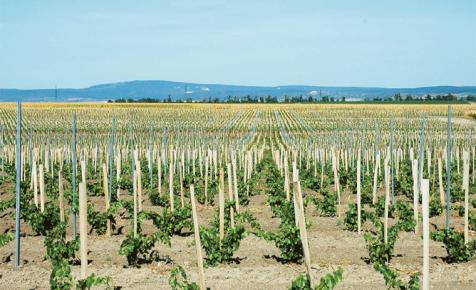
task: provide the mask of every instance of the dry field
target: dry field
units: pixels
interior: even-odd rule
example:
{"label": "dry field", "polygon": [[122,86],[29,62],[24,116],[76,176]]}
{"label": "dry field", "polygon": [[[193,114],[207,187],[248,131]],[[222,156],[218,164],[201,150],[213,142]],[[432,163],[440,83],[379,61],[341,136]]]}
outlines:
{"label": "dry field", "polygon": [[[87,184],[88,230],[87,273],[111,278],[107,287],[122,289],[171,289],[169,278],[175,266],[183,266],[189,281],[199,283],[199,271],[191,212],[190,185],[195,186],[206,286],[212,289],[288,289],[295,278],[309,270],[312,284],[317,285],[321,277],[340,268],[344,274],[335,289],[383,289],[390,288],[370,257],[365,235],[379,236],[379,226],[385,218],[382,211],[387,191],[386,166],[391,170],[396,203],[401,205],[388,214],[389,229],[405,224],[410,229],[399,228],[394,248],[385,264],[407,286],[411,275],[422,278],[423,252],[421,199],[417,197],[418,224],[416,234],[413,227],[414,202],[412,161],[418,160],[422,131],[424,144],[421,150],[422,179],[429,179],[432,216],[429,223],[432,234],[446,227],[446,204],[447,109],[446,105],[277,104],[273,105],[239,104],[138,104],[66,103],[52,104],[24,103],[22,110],[22,172],[21,267],[15,267],[15,240],[0,245],[0,289],[49,289],[56,278],[75,280],[65,290],[81,279],[79,243],[73,255],[55,259],[47,250],[59,251],[59,246],[47,246],[47,236],[58,243],[73,242],[73,214],[78,211],[79,182]],[[475,256],[469,245],[476,240],[475,121],[469,116],[476,113],[476,105],[452,105],[451,164],[452,200],[451,226],[462,238],[465,227],[464,204],[466,174],[468,181],[468,251]],[[15,162],[16,104],[0,102],[0,125],[4,128],[0,148],[2,164],[0,179],[0,235],[7,236],[15,231]],[[453,262],[448,259],[445,243],[431,239],[430,244],[430,289],[476,289],[476,258]],[[157,240],[134,262],[132,253],[127,253],[126,244],[152,238],[159,234],[167,238]],[[300,210],[299,198],[303,198],[309,253],[310,269],[306,268],[306,254],[303,250],[301,219],[294,214]],[[358,222],[350,207],[358,202],[357,195],[361,196],[363,220],[361,234],[354,227]],[[220,193],[226,200],[224,215],[224,241],[219,237]],[[60,273],[53,263],[66,262],[62,269],[71,269],[71,276]],[[361,171],[361,190],[356,194],[357,163]],[[299,193],[293,185],[293,174],[296,169],[301,189]],[[281,233],[284,241],[295,244],[286,248],[277,245]],[[52,233],[63,226],[66,232],[52,238]],[[110,235],[106,233],[106,219],[112,224]],[[225,243],[227,238],[235,240],[235,248]],[[221,247],[206,246],[218,240]],[[439,177],[439,161],[442,165],[442,182]],[[215,261],[209,253],[219,256],[223,260]],[[60,221],[60,210],[64,210],[64,222]],[[100,215],[108,209],[110,214],[107,218]],[[377,203],[372,202],[374,185]],[[423,115],[427,126],[421,130]],[[77,130],[73,132],[73,114]],[[440,195],[440,182],[445,195]],[[61,194],[65,206],[60,206]],[[134,233],[134,223],[140,228]],[[73,177],[78,184],[74,190]],[[387,199],[390,208],[394,201]],[[76,146],[71,146],[75,135]]]}

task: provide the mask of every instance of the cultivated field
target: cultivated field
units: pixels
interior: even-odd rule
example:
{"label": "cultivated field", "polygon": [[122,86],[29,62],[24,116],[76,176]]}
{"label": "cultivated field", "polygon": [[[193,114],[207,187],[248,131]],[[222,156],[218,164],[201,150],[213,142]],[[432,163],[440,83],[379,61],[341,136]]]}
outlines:
{"label": "cultivated field", "polygon": [[[0,289],[62,289],[94,287],[128,289],[199,289],[201,283],[212,289],[290,289],[309,289],[309,285],[328,289],[419,289],[423,279],[425,228],[429,225],[429,281],[431,289],[476,289],[476,182],[475,159],[476,105],[454,105],[448,144],[447,105],[283,104],[108,104],[96,103],[74,104],[62,103],[52,104],[26,103],[22,105],[21,164],[21,243],[20,268],[15,267],[15,203],[17,103],[0,103],[1,148],[0,207]],[[447,217],[449,187],[451,215]],[[199,279],[203,263],[204,280]],[[181,277],[183,269],[188,281]]]}

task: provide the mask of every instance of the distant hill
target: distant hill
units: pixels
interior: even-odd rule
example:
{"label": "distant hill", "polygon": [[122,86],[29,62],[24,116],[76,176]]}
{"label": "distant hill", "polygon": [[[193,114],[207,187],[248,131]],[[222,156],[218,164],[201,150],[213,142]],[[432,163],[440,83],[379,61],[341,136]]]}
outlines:
{"label": "distant hill", "polygon": [[285,95],[292,96],[302,95],[306,97],[312,95],[317,98],[322,95],[337,98],[345,97],[349,99],[353,98],[358,99],[372,98],[376,97],[387,98],[399,93],[403,95],[409,94],[414,95],[439,94],[476,95],[476,86],[440,86],[409,88],[350,87],[311,86],[299,85],[288,85],[272,87],[213,84],[206,84],[153,80],[145,80],[143,81],[131,81],[97,85],[85,88],[75,89],[69,88],[49,89],[0,89],[0,101],[15,101],[21,96],[24,101],[105,101],[114,99],[127,98],[137,99],[144,98],[154,98],[163,99],[169,97],[174,100],[179,99],[186,99],[201,100],[211,98],[225,99],[229,96],[244,97],[248,95],[253,96],[276,96],[282,99]]}

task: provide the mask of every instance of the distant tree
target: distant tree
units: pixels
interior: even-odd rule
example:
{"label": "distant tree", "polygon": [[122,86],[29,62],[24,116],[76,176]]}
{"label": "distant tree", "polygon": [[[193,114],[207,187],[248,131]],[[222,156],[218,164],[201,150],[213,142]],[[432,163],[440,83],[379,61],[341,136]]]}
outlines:
{"label": "distant tree", "polygon": [[449,93],[447,98],[449,99],[447,100],[453,101],[457,101],[457,96],[453,95],[454,94]]}
{"label": "distant tree", "polygon": [[276,103],[278,102],[277,97],[269,95],[268,95],[265,100],[267,104],[268,103]]}

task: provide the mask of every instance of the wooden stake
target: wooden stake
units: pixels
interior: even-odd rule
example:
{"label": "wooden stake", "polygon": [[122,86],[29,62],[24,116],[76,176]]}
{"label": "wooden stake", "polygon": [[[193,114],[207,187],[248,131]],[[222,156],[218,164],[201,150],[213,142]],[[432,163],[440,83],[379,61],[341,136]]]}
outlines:
{"label": "wooden stake", "polygon": [[44,212],[45,200],[45,194],[44,177],[44,168],[42,164],[40,164],[40,206],[41,212]]}
{"label": "wooden stake", "polygon": [[388,241],[388,216],[390,197],[390,169],[388,164],[389,160],[388,158],[385,163],[385,174],[386,190],[385,199],[384,220],[384,242],[387,243]]}
{"label": "wooden stake", "polygon": [[159,154],[157,154],[157,164],[158,186],[158,190],[159,196],[162,196],[162,177],[161,172],[162,174],[161,163],[161,159]]}
{"label": "wooden stake", "polygon": [[190,191],[192,210],[192,214],[194,227],[194,231],[195,243],[197,255],[197,262],[199,270],[200,286],[200,290],[205,290],[206,288],[203,263],[202,249],[200,237],[199,228],[198,216],[196,211],[195,196],[194,189],[194,185],[190,185]]}
{"label": "wooden stake", "polygon": [[429,235],[430,237],[429,230],[429,179],[423,179],[421,183],[422,199],[422,205],[423,227],[423,267],[422,290],[429,290]]}
{"label": "wooden stake", "polygon": [[[232,180],[231,171],[231,167],[230,163],[227,163],[227,172],[228,190],[229,200],[233,200],[233,191]],[[234,222],[234,210],[232,206],[230,209],[230,215],[231,227],[233,228],[235,227]]]}
{"label": "wooden stake", "polygon": [[289,174],[288,163],[287,154],[285,155],[284,164],[284,188],[286,195],[286,200],[289,201],[290,201],[290,197]]}
{"label": "wooden stake", "polygon": [[236,168],[236,160],[233,154],[232,164],[233,178],[234,190],[233,190],[235,201],[235,205],[237,213],[239,214],[240,212],[239,198],[238,191],[237,177]]}
{"label": "wooden stake", "polygon": [[34,198],[34,202],[36,207],[38,207],[38,175],[37,170],[36,161],[34,161],[33,166],[33,170],[32,177],[33,175]]}
{"label": "wooden stake", "polygon": [[466,245],[469,241],[469,229],[468,225],[469,213],[468,208],[469,210],[469,159],[468,152],[463,149],[463,185],[462,189],[463,189],[465,195],[464,206],[465,210],[464,221],[464,237],[465,243]]}
{"label": "wooden stake", "polygon": [[173,173],[174,167],[172,167],[172,162],[170,162],[169,169],[169,196],[170,208],[173,213],[174,209],[174,199],[173,182]]}
{"label": "wooden stake", "polygon": [[220,222],[219,226],[220,244],[220,248],[224,237],[224,173],[222,168],[220,168],[220,172],[219,191],[219,222]]}
{"label": "wooden stake", "polygon": [[320,151],[322,152],[321,159],[321,173],[320,184],[320,188],[324,187],[323,186],[324,172],[325,161],[323,160],[325,160],[324,153],[325,155],[324,151]]}
{"label": "wooden stake", "polygon": [[295,161],[294,160],[292,164],[293,182],[293,202],[295,217],[295,223],[298,228],[299,224],[300,210],[297,200],[297,190],[298,192],[297,185],[297,180],[299,179],[299,175]]}
{"label": "wooden stake", "polygon": [[377,201],[377,190],[378,174],[380,163],[380,153],[381,152],[377,151],[375,163],[374,170],[373,190],[373,197],[372,202],[374,205]]}
{"label": "wooden stake", "polygon": [[334,173],[334,182],[335,190],[337,194],[337,202],[340,207],[340,184],[338,174],[338,167],[337,160],[334,148],[332,148],[332,165]]}
{"label": "wooden stake", "polygon": [[361,232],[361,171],[360,156],[360,152],[357,164],[357,209],[357,223],[358,233],[360,236]]}
{"label": "wooden stake", "polygon": [[208,174],[209,169],[208,156],[207,154],[205,157],[205,183],[204,187],[205,195],[205,205],[208,205],[208,178],[209,172]]}
{"label": "wooden stake", "polygon": [[442,161],[440,156],[438,159],[438,179],[439,187],[440,201],[443,207],[444,204],[445,205],[444,193],[442,175]]}
{"label": "wooden stake", "polygon": [[81,163],[82,180],[83,183],[86,183],[86,165],[85,160],[82,160]]}
{"label": "wooden stake", "polygon": [[[183,208],[185,205],[184,195],[183,182],[183,176],[182,169],[179,174],[180,191],[181,207]],[[179,164],[180,166],[180,161]]]}
{"label": "wooden stake", "polygon": [[[137,198],[137,192],[136,189],[133,193],[133,235],[135,239],[137,237],[138,227],[138,222],[137,217],[138,213]],[[134,170],[133,175],[133,181],[137,186],[137,171]],[[136,188],[136,186],[133,187]]]}
{"label": "wooden stake", "polygon": [[419,222],[418,213],[419,198],[418,185],[418,160],[414,159],[412,163],[412,167],[413,187],[413,208],[414,212],[415,228],[415,233],[418,233],[418,226]]}
{"label": "wooden stake", "polygon": [[475,181],[476,172],[475,167],[475,147],[473,147],[472,150],[472,182],[474,185]]}
{"label": "wooden stake", "polygon": [[[299,225],[301,241],[303,249],[304,254],[304,258],[307,272],[310,279],[311,266],[310,253],[308,240],[305,219],[305,215],[302,194],[301,189],[299,181],[299,175],[294,173],[294,182],[296,190],[295,194],[296,198],[296,202],[299,209]],[[311,285],[313,283],[310,281]]]}
{"label": "wooden stake", "polygon": [[88,263],[87,252],[87,230],[88,226],[87,217],[87,197],[86,184],[87,183],[83,182],[79,184],[79,215],[80,237],[80,248],[81,270],[81,279],[87,279],[87,267]]}
{"label": "wooden stake", "polygon": [[[104,163],[102,164],[103,174],[103,184],[105,203],[105,212],[107,212],[108,211],[110,206],[109,195],[108,178],[106,164]],[[107,223],[107,228],[106,235],[109,236],[111,235],[111,222],[108,218]]]}
{"label": "wooden stake", "polygon": [[138,210],[139,212],[142,211],[142,188],[141,177],[142,175],[140,163],[141,162],[137,161],[136,169],[137,179],[136,183],[137,193],[137,200]]}

